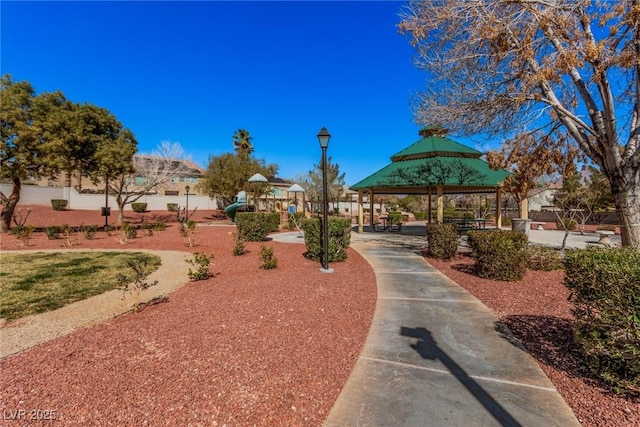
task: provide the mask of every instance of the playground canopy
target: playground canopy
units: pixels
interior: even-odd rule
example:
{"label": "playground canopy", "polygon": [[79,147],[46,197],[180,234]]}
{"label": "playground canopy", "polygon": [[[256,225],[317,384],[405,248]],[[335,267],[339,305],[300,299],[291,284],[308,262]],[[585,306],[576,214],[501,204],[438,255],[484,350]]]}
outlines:
{"label": "playground canopy", "polygon": [[[436,126],[430,126],[418,132],[423,138],[410,146],[393,155],[390,164],[350,187],[351,190],[359,191],[359,205],[358,231],[362,232],[363,218],[362,196],[364,192],[368,192],[372,201],[374,194],[425,194],[429,196],[429,206],[431,206],[431,194],[437,195],[437,222],[443,222],[443,194],[483,193],[496,193],[498,207],[500,205],[501,185],[510,174],[507,170],[492,170],[486,161],[480,158],[483,153],[445,137],[447,130]],[[497,226],[501,225],[500,209],[496,209]],[[369,211],[371,225],[373,222],[373,210]],[[429,222],[431,222],[431,209],[429,209]]]}

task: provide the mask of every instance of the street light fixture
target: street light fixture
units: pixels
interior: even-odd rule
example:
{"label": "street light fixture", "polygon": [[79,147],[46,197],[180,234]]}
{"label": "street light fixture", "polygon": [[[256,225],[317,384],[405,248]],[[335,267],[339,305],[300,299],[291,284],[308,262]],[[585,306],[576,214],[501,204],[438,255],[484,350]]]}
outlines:
{"label": "street light fixture", "polygon": [[185,186],[186,198],[186,202],[185,215],[185,219],[188,218],[189,214],[189,208],[188,204],[190,187],[191,186],[187,185]]}
{"label": "street light fixture", "polygon": [[326,157],[326,153],[331,136],[324,126],[317,135],[322,151],[322,164],[323,186],[323,261],[323,267],[319,270],[324,273],[333,273],[334,270],[329,268],[328,263],[329,256],[328,221],[327,172]]}

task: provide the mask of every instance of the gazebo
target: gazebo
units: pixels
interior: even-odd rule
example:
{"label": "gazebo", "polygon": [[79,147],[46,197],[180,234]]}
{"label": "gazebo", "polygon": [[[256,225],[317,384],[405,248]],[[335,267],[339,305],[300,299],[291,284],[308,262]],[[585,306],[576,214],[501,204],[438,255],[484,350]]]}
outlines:
{"label": "gazebo", "polygon": [[[445,137],[447,130],[436,126],[430,126],[418,132],[423,138],[392,156],[390,164],[350,187],[351,190],[358,191],[358,232],[362,233],[364,220],[363,205],[363,194],[368,191],[371,202],[376,194],[428,194],[428,203],[431,208],[432,194],[437,196],[437,222],[442,223],[444,211],[444,194],[485,193],[496,193],[496,224],[499,229],[502,220],[500,206],[503,181],[511,174],[507,170],[492,170],[486,161],[480,158],[483,153]],[[370,224],[373,224],[374,212],[370,209]],[[432,222],[431,209],[428,210],[428,222]]]}

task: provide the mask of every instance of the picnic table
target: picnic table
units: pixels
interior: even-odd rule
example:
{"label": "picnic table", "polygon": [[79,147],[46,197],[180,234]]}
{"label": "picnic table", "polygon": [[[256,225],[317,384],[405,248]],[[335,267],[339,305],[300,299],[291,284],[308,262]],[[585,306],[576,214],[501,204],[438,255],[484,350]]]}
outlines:
{"label": "picnic table", "polygon": [[472,230],[476,230],[485,229],[486,225],[486,220],[483,218],[444,218],[444,222],[455,223],[457,226],[459,236],[466,235],[468,231]]}
{"label": "picnic table", "polygon": [[385,216],[380,216],[379,218],[380,222],[374,223],[373,226],[373,230],[377,232],[383,232],[385,231],[396,232],[401,230],[402,223],[398,222],[394,224],[393,217]]}

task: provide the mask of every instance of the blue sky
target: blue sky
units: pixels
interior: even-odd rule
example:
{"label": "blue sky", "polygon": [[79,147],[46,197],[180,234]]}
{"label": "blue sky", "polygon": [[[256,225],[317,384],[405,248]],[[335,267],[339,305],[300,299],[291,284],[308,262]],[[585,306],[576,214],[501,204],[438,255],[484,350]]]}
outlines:
{"label": "blue sky", "polygon": [[279,177],[290,178],[309,172],[322,156],[316,136],[322,125],[332,134],[328,154],[346,175],[346,183],[352,185],[389,163],[389,157],[419,139],[410,108],[411,96],[426,85],[426,76],[412,65],[413,50],[406,37],[396,33],[402,1],[297,1],[89,2],[23,2],[1,1],[1,74],[10,73],[16,81],[29,80],[37,92],[60,90],[73,102],[88,102],[108,109],[136,135],[140,151],[150,152],[163,140],[179,142],[194,161],[205,167],[210,156],[233,151],[232,136],[238,128],[248,129],[254,138],[255,156],[280,166]]}

